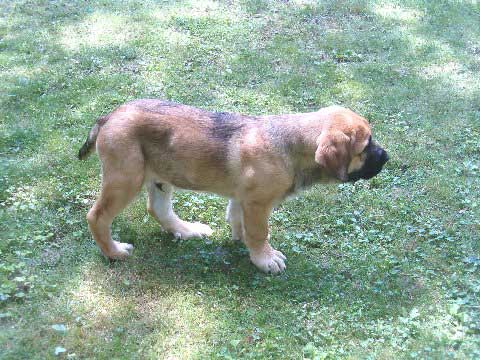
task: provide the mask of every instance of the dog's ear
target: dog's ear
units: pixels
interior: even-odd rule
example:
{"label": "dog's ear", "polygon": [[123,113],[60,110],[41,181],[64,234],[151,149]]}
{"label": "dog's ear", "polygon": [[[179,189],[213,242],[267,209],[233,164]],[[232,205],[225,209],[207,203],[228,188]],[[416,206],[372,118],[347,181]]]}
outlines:
{"label": "dog's ear", "polygon": [[320,166],[328,171],[331,175],[335,176],[342,181],[348,181],[348,176],[347,172],[350,154],[349,148],[350,144],[350,138],[342,132],[337,130],[328,130],[323,132],[317,139],[317,148],[315,154],[315,160]]}

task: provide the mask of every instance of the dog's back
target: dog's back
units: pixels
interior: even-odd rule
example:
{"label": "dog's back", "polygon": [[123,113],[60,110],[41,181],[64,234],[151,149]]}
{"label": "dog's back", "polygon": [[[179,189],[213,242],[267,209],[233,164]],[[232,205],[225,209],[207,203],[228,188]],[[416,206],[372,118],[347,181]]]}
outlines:
{"label": "dog's back", "polygon": [[[232,191],[236,186],[235,179],[238,175],[237,153],[239,144],[238,139],[258,121],[254,118],[237,114],[211,112],[167,101],[151,99],[143,99],[129,102],[119,107],[109,114],[100,118],[92,128],[85,143],[79,151],[79,158],[84,159],[96,148],[102,163],[131,158],[134,152],[139,152],[138,157],[143,157],[145,177],[168,183],[177,187],[192,190],[211,191],[231,197]],[[128,162],[122,166],[129,167]]]}

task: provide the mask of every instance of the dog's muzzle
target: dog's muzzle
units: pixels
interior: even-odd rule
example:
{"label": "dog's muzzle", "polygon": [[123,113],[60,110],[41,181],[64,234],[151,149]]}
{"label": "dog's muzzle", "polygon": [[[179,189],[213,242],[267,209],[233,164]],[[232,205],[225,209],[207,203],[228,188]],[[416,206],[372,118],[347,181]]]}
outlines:
{"label": "dog's muzzle", "polygon": [[377,175],[382,169],[385,164],[389,159],[389,157],[387,153],[384,149],[377,145],[374,145],[369,148],[367,152],[367,157],[363,166],[358,170],[353,172],[348,175],[348,182],[354,182],[358,180],[363,179],[367,180]]}

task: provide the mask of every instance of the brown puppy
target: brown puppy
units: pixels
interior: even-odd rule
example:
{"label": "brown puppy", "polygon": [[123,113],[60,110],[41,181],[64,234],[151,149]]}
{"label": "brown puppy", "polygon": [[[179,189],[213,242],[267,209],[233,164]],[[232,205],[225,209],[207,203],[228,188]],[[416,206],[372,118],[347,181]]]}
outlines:
{"label": "brown puppy", "polygon": [[79,158],[84,159],[96,147],[102,166],[102,189],[99,197],[87,215],[89,227],[99,247],[106,256],[113,259],[123,259],[131,253],[133,245],[112,241],[110,228],[113,218],[129,204],[145,183],[148,191],[148,211],[164,229],[183,239],[212,235],[212,230],[205,224],[184,222],[173,212],[172,199],[174,187],[215,193],[230,198],[227,210],[227,219],[231,225],[233,239],[243,241],[249,250],[251,261],[262,271],[276,273],[285,269],[285,255],[269,246],[268,218],[273,206],[294,192],[318,182],[340,181],[344,182],[370,178],[378,174],[388,158],[386,152],[371,140],[371,130],[366,120],[348,109],[335,106],[321,109],[317,112],[287,115],[257,116],[209,112],[192,107],[155,99],[143,99],[124,104],[106,116],[100,118],[90,132],[87,140],[79,152]]}

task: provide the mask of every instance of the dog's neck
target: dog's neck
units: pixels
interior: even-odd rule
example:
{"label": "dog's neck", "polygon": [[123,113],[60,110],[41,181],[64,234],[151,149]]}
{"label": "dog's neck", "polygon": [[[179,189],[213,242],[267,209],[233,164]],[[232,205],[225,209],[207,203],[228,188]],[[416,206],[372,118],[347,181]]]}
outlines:
{"label": "dog's neck", "polygon": [[293,181],[288,195],[290,195],[306,189],[318,183],[328,183],[332,181],[331,177],[327,174],[325,170],[321,168],[319,164],[315,162],[314,154],[315,154],[316,145],[306,141],[304,137],[300,134],[291,133],[285,142],[282,150],[288,153],[287,157],[290,161],[288,165],[293,176]]}
{"label": "dog's neck", "polygon": [[300,191],[308,188],[317,183],[329,183],[332,179],[328,175],[315,161],[314,155],[317,147],[316,140],[322,131],[322,127],[318,125],[318,119],[301,116],[293,115],[289,115],[271,116],[267,117],[267,131],[270,137],[271,141],[280,152],[287,154],[286,158],[289,159],[288,167],[293,177],[292,185],[287,192],[285,196],[289,196]]}

